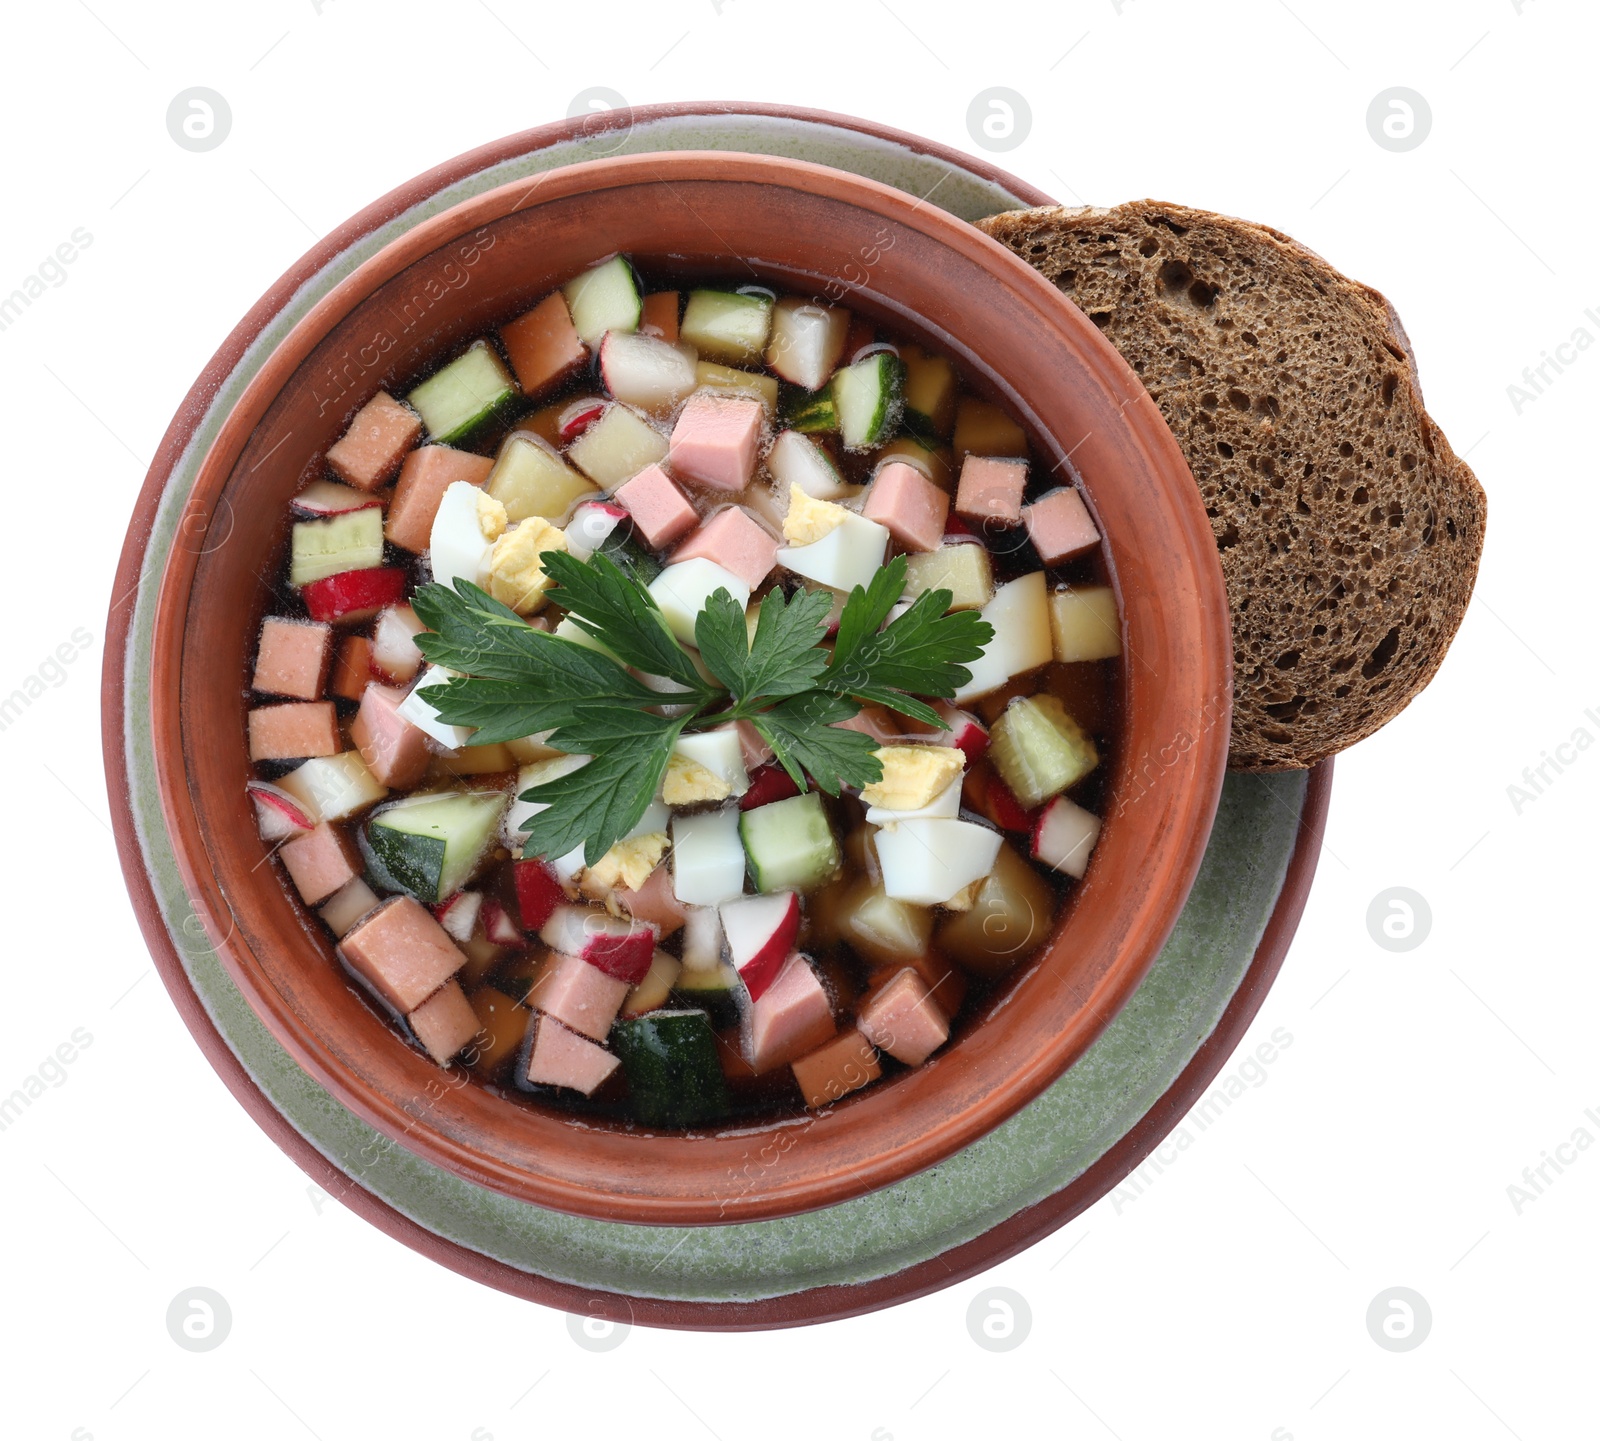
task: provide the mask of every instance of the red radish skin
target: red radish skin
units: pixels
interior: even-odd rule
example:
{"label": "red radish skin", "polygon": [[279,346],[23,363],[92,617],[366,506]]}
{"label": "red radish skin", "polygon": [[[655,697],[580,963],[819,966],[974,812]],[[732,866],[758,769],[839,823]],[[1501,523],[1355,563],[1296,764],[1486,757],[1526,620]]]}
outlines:
{"label": "red radish skin", "polygon": [[521,947],[524,943],[524,938],[504,906],[492,896],[484,899],[482,910],[482,923],[485,938],[492,944],[510,948]]}
{"label": "red radish skin", "polygon": [[560,416],[558,432],[562,443],[570,443],[580,437],[605,411],[605,402],[597,400],[592,402],[585,402]]}
{"label": "red radish skin", "polygon": [[522,928],[529,932],[539,931],[557,906],[566,903],[567,897],[555,875],[542,860],[518,860],[514,866],[514,877]]}
{"label": "red radish skin", "polygon": [[317,481],[291,499],[291,506],[299,514],[316,517],[324,517],[369,508],[383,508],[384,497],[329,481]]}
{"label": "red radish skin", "polygon": [[247,790],[256,808],[259,835],[265,841],[275,841],[312,830],[315,823],[290,796],[278,788],[263,782],[247,781]]}
{"label": "red radish skin", "polygon": [[381,567],[342,572],[311,583],[303,588],[301,594],[311,619],[327,622],[343,621],[348,623],[370,619],[386,606],[404,602],[406,592],[406,572],[398,568]]}
{"label": "red radish skin", "polygon": [[561,905],[554,909],[539,930],[540,939],[557,952],[578,957],[606,975],[633,985],[638,983],[649,970],[659,938],[654,927],[642,922],[612,916],[606,911],[585,906]]}
{"label": "red radish skin", "polygon": [[477,923],[483,900],[480,892],[460,891],[445,901],[432,907],[435,918],[450,936],[459,943],[470,940]]}
{"label": "red radish skin", "polygon": [[727,902],[720,909],[724,932],[733,965],[744,982],[752,1002],[757,1001],[773,982],[793,949],[799,932],[801,913],[798,895],[791,891]]}
{"label": "red radish skin", "polygon": [[800,794],[799,788],[785,769],[775,761],[759,768],[751,775],[749,787],[738,800],[740,810],[748,810],[770,803],[793,797]]}

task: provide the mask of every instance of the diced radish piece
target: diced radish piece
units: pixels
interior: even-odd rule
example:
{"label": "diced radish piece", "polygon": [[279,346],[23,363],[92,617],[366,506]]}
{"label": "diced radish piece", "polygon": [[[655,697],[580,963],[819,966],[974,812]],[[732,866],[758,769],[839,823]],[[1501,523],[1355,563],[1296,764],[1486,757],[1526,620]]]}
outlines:
{"label": "diced radish piece", "polygon": [[672,822],[674,886],[676,897],[684,904],[714,906],[734,899],[742,893],[745,873],[745,853],[739,830],[739,811],[732,806],[719,811],[690,816],[675,816]]}
{"label": "diced radish piece", "polygon": [[484,900],[482,893],[470,891],[458,891],[447,900],[433,907],[433,914],[452,939],[462,943],[471,940]]}
{"label": "diced radish piece", "polygon": [[793,298],[783,298],[773,307],[771,332],[766,355],[767,363],[780,377],[811,391],[819,390],[830,378],[842,355],[850,322],[849,311]]}
{"label": "diced radish piece", "polygon": [[951,729],[932,738],[937,742],[955,746],[964,752],[969,766],[983,754],[989,743],[989,732],[973,715],[944,701],[938,701],[932,706]]}
{"label": "diced radish piece", "polygon": [[386,606],[396,605],[404,599],[406,588],[406,573],[398,568],[369,568],[342,572],[307,584],[301,591],[309,615],[315,621],[352,623],[369,619]]}
{"label": "diced radish piece", "polygon": [[992,870],[1002,841],[999,833],[978,824],[957,819],[907,820],[879,831],[873,839],[882,871],[884,890],[887,897],[921,905],[941,904]]}
{"label": "diced radish piece", "polygon": [[988,765],[977,770],[969,772],[964,794],[968,805],[1004,830],[1016,832],[1031,832],[1035,819],[1000,777]]}
{"label": "diced radish piece", "polygon": [[[505,907],[493,897],[485,897],[481,913],[485,938],[493,945],[516,949],[524,944],[524,938]],[[535,864],[539,863],[517,862],[518,865]]]}
{"label": "diced radish piece", "polygon": [[617,917],[597,908],[562,904],[554,909],[539,930],[540,939],[558,953],[577,956],[608,975],[632,985],[637,984],[649,969],[656,946],[657,934],[654,928],[639,921]]}
{"label": "diced radish piece", "polygon": [[517,860],[512,867],[522,927],[529,932],[538,932],[558,906],[566,903],[566,894],[551,869],[541,859]]}
{"label": "diced radish piece", "polygon": [[430,666],[420,677],[410,692],[397,708],[396,713],[446,748],[457,749],[469,743],[474,728],[452,725],[442,721],[437,710],[421,693],[428,688],[446,684],[455,674],[438,666]]}
{"label": "diced radish piece", "polygon": [[694,358],[676,346],[658,338],[644,334],[608,331],[600,342],[599,357],[602,380],[614,398],[653,413],[668,410],[693,391],[696,383]]}
{"label": "diced radish piece", "polygon": [[753,1001],[758,1000],[775,978],[791,951],[798,935],[801,911],[798,895],[790,890],[746,898],[720,905],[720,914],[732,961]]}
{"label": "diced radish piece", "polygon": [[1032,836],[1032,853],[1035,859],[1075,879],[1082,879],[1101,829],[1101,819],[1064,796],[1057,796],[1041,812]]}
{"label": "diced radish piece", "polygon": [[370,663],[392,681],[403,682],[411,680],[421,666],[423,658],[415,643],[415,636],[427,629],[407,603],[385,608],[379,615],[373,634]]}
{"label": "diced radish piece", "polygon": [[778,435],[766,457],[766,464],[782,495],[787,498],[790,485],[797,485],[814,499],[836,501],[860,495],[864,488],[847,482],[822,447],[810,437],[800,432],[789,430]]}
{"label": "diced radish piece", "polygon": [[946,788],[925,805],[913,809],[899,810],[873,805],[867,808],[866,819],[870,824],[883,826],[910,820],[944,818],[952,818],[959,815],[962,793],[962,780],[958,778],[950,783]]}
{"label": "diced radish piece", "polygon": [[1054,654],[1044,573],[1036,570],[998,588],[993,599],[980,612],[981,618],[992,626],[995,634],[978,660],[969,663],[970,679],[953,697],[957,704],[1001,688],[1009,679],[1050,662]]}
{"label": "diced radish piece", "polygon": [[605,400],[593,397],[576,400],[568,405],[560,414],[557,425],[557,433],[562,444],[569,444],[583,434],[605,411]]}
{"label": "diced radish piece", "polygon": [[685,917],[682,957],[685,970],[704,974],[717,971],[723,961],[723,936],[720,912],[717,906],[689,906]]}
{"label": "diced radish piece", "polygon": [[629,512],[621,506],[608,502],[583,502],[578,505],[564,531],[568,552],[575,560],[586,561],[611,535],[618,525],[629,520]]}
{"label": "diced radish piece", "polygon": [[247,790],[255,806],[259,835],[263,841],[274,842],[312,829],[316,823],[295,799],[278,787],[264,782],[252,780],[247,783]]}
{"label": "diced radish piece", "polygon": [[787,546],[777,550],[777,563],[794,573],[844,592],[867,585],[883,564],[889,539],[887,528],[854,512],[849,512],[843,521],[819,540],[805,546]]}
{"label": "diced radish piece", "polygon": [[317,517],[334,515],[367,508],[381,508],[384,504],[383,497],[331,481],[315,481],[292,498],[291,507],[300,514]]}
{"label": "diced radish piece", "polygon": [[740,810],[746,810],[795,796],[801,792],[784,767],[775,761],[761,767],[751,775],[748,789],[739,799]]}

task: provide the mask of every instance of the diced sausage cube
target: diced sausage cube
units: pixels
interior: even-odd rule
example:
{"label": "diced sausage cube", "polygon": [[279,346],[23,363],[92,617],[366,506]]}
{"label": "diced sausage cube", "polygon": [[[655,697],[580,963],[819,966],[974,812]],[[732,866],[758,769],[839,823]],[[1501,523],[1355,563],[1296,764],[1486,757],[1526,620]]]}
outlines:
{"label": "diced sausage cube", "polygon": [[748,487],[754,468],[764,413],[761,401],[696,393],[684,407],[670,437],[669,461],[675,473],[700,484],[733,493]]}
{"label": "diced sausage cube", "polygon": [[387,481],[399,467],[405,454],[414,446],[422,431],[422,421],[410,408],[381,390],[356,414],[344,436],[326,451],[326,463],[342,481],[363,490],[372,491]]}
{"label": "diced sausage cube", "polygon": [[331,700],[293,703],[253,708],[248,715],[249,754],[252,761],[284,760],[335,755],[341,748],[336,711]]}
{"label": "diced sausage cube", "polygon": [[371,913],[344,937],[338,950],[349,966],[402,1014],[410,1014],[468,960],[426,908],[412,896],[398,896]]}
{"label": "diced sausage cube", "polygon": [[679,340],[679,291],[653,293],[643,297],[639,330],[646,334],[653,335],[673,345]]}
{"label": "diced sausage cube", "polygon": [[698,513],[683,492],[659,465],[651,464],[616,489],[614,499],[627,509],[640,535],[651,549],[659,549],[675,541],[692,529],[698,520]]}
{"label": "diced sausage cube", "polygon": [[671,556],[672,564],[698,558],[709,559],[741,579],[753,591],[767,578],[773,568],[778,547],[778,540],[741,506],[727,506],[701,525]]}
{"label": "diced sausage cube", "polygon": [[315,700],[321,696],[328,672],[331,654],[332,627],[326,623],[279,617],[267,617],[263,623],[258,647],[252,687],[256,691],[304,700]]}
{"label": "diced sausage cube", "polygon": [[808,1106],[817,1107],[826,1105],[880,1078],[882,1073],[875,1048],[856,1028],[850,1027],[824,1045],[791,1063],[795,1078]]}
{"label": "diced sausage cube", "polygon": [[740,739],[742,758],[748,772],[753,772],[773,759],[773,750],[751,721],[743,720],[737,723],[735,727]]}
{"label": "diced sausage cube", "polygon": [[863,515],[884,525],[905,549],[918,551],[933,551],[941,544],[949,509],[949,496],[914,467],[904,462],[892,462],[879,470],[872,482],[862,509]]}
{"label": "diced sausage cube", "polygon": [[363,636],[348,636],[341,642],[331,678],[331,689],[335,695],[347,700],[359,700],[371,678],[371,661],[372,649],[370,640]]}
{"label": "diced sausage cube", "polygon": [[528,1084],[556,1086],[589,1096],[615,1071],[620,1062],[619,1057],[565,1026],[552,1016],[536,1014],[529,1023],[528,1055],[524,1079]]}
{"label": "diced sausage cube", "polygon": [[373,683],[368,685],[361,698],[360,709],[351,726],[351,739],[368,768],[379,781],[393,789],[404,789],[420,781],[428,766],[430,757],[426,734],[399,714],[398,708],[408,694],[407,689]]}
{"label": "diced sausage cube", "polygon": [[360,874],[360,868],[350,842],[341,830],[326,821],[282,844],[278,852],[301,897],[307,905],[315,906],[333,895]]}
{"label": "diced sausage cube", "polygon": [[527,396],[535,396],[567,375],[586,359],[587,351],[576,332],[565,295],[559,289],[521,317],[502,328],[500,335],[520,387]]}
{"label": "diced sausage cube", "polygon": [[393,545],[417,553],[428,550],[432,528],[443,494],[451,484],[462,481],[481,486],[486,481],[494,463],[491,458],[472,454],[439,444],[428,444],[406,456],[385,521],[385,537]]}
{"label": "diced sausage cube", "polygon": [[745,1013],[742,1038],[744,1055],[754,1074],[762,1074],[789,1063],[812,1050],[833,1035],[835,1025],[826,992],[805,956],[796,952],[785,962],[782,970]]}
{"label": "diced sausage cube", "polygon": [[1030,538],[1042,561],[1048,566],[1082,553],[1098,544],[1100,536],[1079,491],[1072,487],[1063,487],[1052,491],[1025,508],[1024,516]]}
{"label": "diced sausage cube", "polygon": [[618,886],[612,893],[619,904],[635,919],[655,926],[663,939],[682,928],[687,917],[687,907],[676,898],[670,866],[659,863],[637,891]]}
{"label": "diced sausage cube", "polygon": [[630,987],[629,982],[608,975],[579,957],[552,951],[544,959],[525,1000],[528,1005],[556,1018],[571,1029],[598,1041],[605,1038]]}
{"label": "diced sausage cube", "polygon": [[1013,525],[1021,518],[1022,501],[1027,475],[1027,462],[1023,460],[969,456],[963,462],[957,488],[956,509],[959,514],[979,520],[990,520]]}
{"label": "diced sausage cube", "polygon": [[[947,1017],[958,1014],[968,990],[966,976],[960,969],[931,951],[912,958],[909,963],[922,979],[942,1013]],[[892,980],[906,962],[875,968],[868,977],[867,1000]]]}
{"label": "diced sausage cube", "polygon": [[408,1015],[408,1020],[415,1035],[436,1063],[445,1067],[478,1034],[480,1027],[477,1015],[458,982],[452,979]]}
{"label": "diced sausage cube", "polygon": [[925,982],[915,969],[906,967],[863,1003],[857,1015],[857,1024],[862,1033],[877,1047],[910,1066],[921,1065],[948,1037],[948,1023]]}

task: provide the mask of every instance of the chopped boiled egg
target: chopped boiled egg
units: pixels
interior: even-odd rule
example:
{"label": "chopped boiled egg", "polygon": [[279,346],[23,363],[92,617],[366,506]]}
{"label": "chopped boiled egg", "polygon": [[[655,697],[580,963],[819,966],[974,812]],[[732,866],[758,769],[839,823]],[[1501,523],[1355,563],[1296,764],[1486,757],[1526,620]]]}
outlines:
{"label": "chopped boiled egg", "polygon": [[658,865],[667,848],[668,838],[666,831],[655,831],[629,839],[618,841],[592,866],[587,868],[584,875],[584,887],[586,891],[596,888],[609,891],[620,885],[630,890],[639,890]]}
{"label": "chopped boiled egg", "polygon": [[883,777],[862,789],[861,798],[869,806],[895,811],[914,811],[928,806],[962,774],[965,760],[963,753],[953,747],[916,744],[882,746],[873,753],[882,765]]}
{"label": "chopped boiled egg", "polygon": [[783,537],[790,546],[805,546],[817,542],[845,523],[851,513],[843,506],[813,497],[797,483],[791,482],[789,506],[783,522]]}
{"label": "chopped boiled egg", "polygon": [[669,758],[662,789],[662,799],[671,807],[725,799],[733,794],[733,786],[728,780],[697,760],[676,751]]}
{"label": "chopped boiled egg", "polygon": [[567,551],[567,539],[564,533],[542,517],[530,516],[502,534],[494,543],[489,564],[489,591],[492,596],[521,614],[530,614],[542,607],[552,579],[544,569],[543,556],[548,551]]}

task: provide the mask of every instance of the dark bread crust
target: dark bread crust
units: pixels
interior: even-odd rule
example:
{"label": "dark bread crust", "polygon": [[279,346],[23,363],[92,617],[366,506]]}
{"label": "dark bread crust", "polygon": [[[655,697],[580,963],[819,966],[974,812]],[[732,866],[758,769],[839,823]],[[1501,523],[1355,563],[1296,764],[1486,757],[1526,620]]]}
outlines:
{"label": "dark bread crust", "polygon": [[1275,229],[1185,207],[1144,200],[1109,209],[1049,208],[1002,213],[978,224],[1044,274],[1093,319],[1142,379],[1185,452],[1216,534],[1232,612],[1236,671],[1230,765],[1252,771],[1307,767],[1376,731],[1420,692],[1437,670],[1470,600],[1483,540],[1487,501],[1478,482],[1425,412],[1410,341],[1388,301]]}

